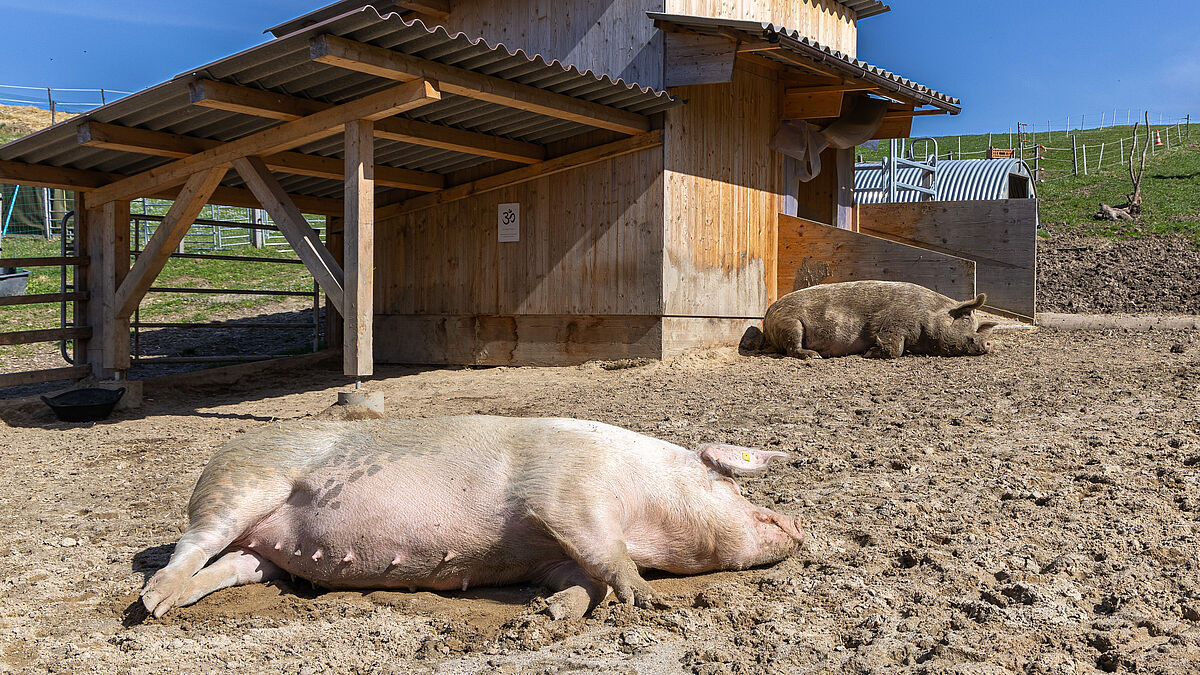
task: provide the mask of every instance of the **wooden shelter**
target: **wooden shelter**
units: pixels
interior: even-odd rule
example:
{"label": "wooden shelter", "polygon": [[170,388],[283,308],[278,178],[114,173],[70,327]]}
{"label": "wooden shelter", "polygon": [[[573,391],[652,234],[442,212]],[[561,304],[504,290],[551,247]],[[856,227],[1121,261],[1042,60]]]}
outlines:
{"label": "wooden shelter", "polygon": [[[804,226],[856,229],[851,150],[824,150],[822,173],[808,183],[797,180],[796,161],[771,149],[771,138],[786,120],[807,120],[817,128],[838,122],[851,98],[865,94],[888,102],[873,138],[905,136],[916,115],[959,112],[957,100],[855,59],[857,20],[889,9],[875,0],[656,0],[574,0],[554,10],[532,0],[360,0],[337,3],[272,29],[276,39],[0,148],[0,181],[76,190],[82,250],[76,260],[88,284],[78,303],[80,356],[98,376],[128,369],[128,318],[205,202],[261,207],[270,213],[327,295],[329,308],[340,315],[346,375],[369,376],[373,363],[564,364],[599,358],[662,357],[688,347],[732,343],[796,277],[795,245]],[[128,202],[138,196],[167,196],[177,200],[157,234],[129,266]],[[300,213],[328,216],[327,241],[321,242]]]}

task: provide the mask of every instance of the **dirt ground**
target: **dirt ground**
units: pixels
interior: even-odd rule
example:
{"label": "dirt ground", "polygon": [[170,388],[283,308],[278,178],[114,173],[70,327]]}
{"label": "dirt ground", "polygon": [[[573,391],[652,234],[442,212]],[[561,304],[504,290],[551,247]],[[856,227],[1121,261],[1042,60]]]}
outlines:
{"label": "dirt ground", "polygon": [[665,363],[589,364],[572,368],[382,369],[366,390],[384,392],[389,415],[410,417],[465,413],[572,416],[610,422],[689,446],[712,440],[789,451],[793,459],[741,484],[749,500],[804,520],[809,538],[799,554],[773,567],[686,577],[650,575],[670,608],[652,611],[605,603],[586,619],[555,622],[537,613],[541,602],[537,588],[473,589],[464,593],[322,592],[303,582],[227,588],[159,620],[147,619],[136,596],[146,577],[165,563],[184,525],[186,499],[208,456],[229,438],[272,421],[318,414],[346,384],[336,364],[254,376],[237,385],[148,387],[145,407],[96,424],[60,424],[36,408],[8,413],[0,437],[0,670],[72,672],[163,671],[661,673],[886,672],[952,673],[1200,672],[1200,336],[1193,332],[1060,332],[1043,330],[1002,333],[996,353],[974,358],[831,359],[817,362],[738,355],[731,349],[696,352]]}
{"label": "dirt ground", "polygon": [[1200,314],[1200,246],[1196,239],[1183,236],[1147,236],[1117,240],[1080,234],[1075,229],[1059,224],[1044,227],[1052,236],[1038,239],[1037,311],[1076,313],[1167,313]]}

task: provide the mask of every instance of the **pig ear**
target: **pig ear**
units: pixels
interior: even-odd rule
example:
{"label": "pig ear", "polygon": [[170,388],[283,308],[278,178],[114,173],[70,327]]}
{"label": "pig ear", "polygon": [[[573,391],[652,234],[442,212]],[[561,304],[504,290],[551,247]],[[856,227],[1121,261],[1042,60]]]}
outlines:
{"label": "pig ear", "polygon": [[755,473],[764,470],[771,462],[788,457],[788,453],[773,451],[766,451],[726,444],[706,444],[696,449],[702,462],[717,472],[727,476]]}
{"label": "pig ear", "polygon": [[949,312],[952,317],[958,318],[968,314],[984,305],[987,297],[985,293],[980,293],[972,300],[965,301],[950,309]]}
{"label": "pig ear", "polygon": [[999,325],[997,322],[981,322],[975,331],[979,334],[984,335],[991,333],[994,328]]}

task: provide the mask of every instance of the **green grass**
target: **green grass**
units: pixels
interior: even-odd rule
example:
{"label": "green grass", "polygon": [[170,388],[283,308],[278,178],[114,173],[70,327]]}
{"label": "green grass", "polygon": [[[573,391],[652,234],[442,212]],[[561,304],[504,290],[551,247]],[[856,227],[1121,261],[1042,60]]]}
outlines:
{"label": "green grass", "polygon": [[[1182,234],[1200,241],[1200,129],[1190,143],[1180,144],[1175,127],[1170,127],[1170,148],[1151,146],[1142,183],[1144,213],[1138,220],[1115,223],[1092,219],[1102,201],[1111,205],[1122,204],[1131,188],[1127,165],[1133,131],[1132,125],[1070,132],[1055,131],[1048,139],[1045,131],[1037,133],[1036,142],[1045,146],[1040,164],[1045,180],[1037,185],[1041,221],[1046,225],[1066,226],[1079,231],[1111,237],[1125,237],[1152,234]],[[988,134],[961,136],[962,158],[982,158],[988,144]],[[1079,158],[1082,163],[1083,146],[1087,145],[1087,175],[1075,175],[1071,134],[1079,148]],[[958,153],[960,137],[937,137],[939,155],[945,158],[947,150]],[[865,161],[878,161],[888,150],[885,142],[877,151],[860,146],[855,152]],[[917,141],[913,146],[919,158],[932,151],[932,144]],[[1009,147],[1006,133],[991,135],[993,147]],[[1151,124],[1151,130],[1159,130],[1166,140],[1167,127]],[[1145,127],[1138,127],[1139,144],[1145,140]],[[1032,151],[1026,150],[1026,161],[1033,167]],[[1104,146],[1103,157],[1099,151],[1102,142]]]}
{"label": "green grass", "polygon": [[[312,290],[312,279],[303,265],[257,262],[198,260],[171,258],[155,282],[156,287],[225,288],[308,292]],[[206,322],[239,310],[276,304],[283,298],[276,296],[243,296],[199,294],[149,293],[141,303],[140,320],[150,322]],[[0,332],[55,328],[59,326],[59,303],[0,307]],[[10,236],[3,240],[3,258],[59,256],[58,238],[48,240],[35,236]],[[59,292],[60,287],[59,267],[39,267],[32,269],[26,294]],[[218,251],[224,255],[297,260],[293,251],[241,246]],[[0,348],[0,355],[27,355],[37,350],[39,345],[21,345]],[[68,267],[68,284],[72,281]]]}

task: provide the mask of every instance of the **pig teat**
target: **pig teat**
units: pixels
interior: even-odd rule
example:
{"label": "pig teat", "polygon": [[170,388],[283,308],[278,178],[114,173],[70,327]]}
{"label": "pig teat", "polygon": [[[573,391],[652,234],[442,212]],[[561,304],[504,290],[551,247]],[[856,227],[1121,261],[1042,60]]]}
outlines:
{"label": "pig teat", "polygon": [[766,451],[727,444],[711,443],[700,446],[696,450],[702,462],[714,470],[726,476],[755,473],[764,470],[771,462],[788,457],[787,453],[775,451]]}

